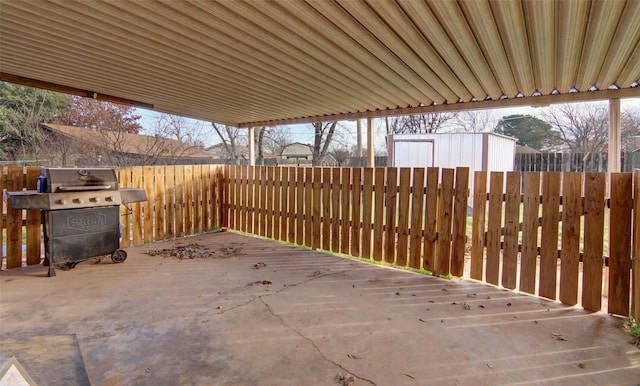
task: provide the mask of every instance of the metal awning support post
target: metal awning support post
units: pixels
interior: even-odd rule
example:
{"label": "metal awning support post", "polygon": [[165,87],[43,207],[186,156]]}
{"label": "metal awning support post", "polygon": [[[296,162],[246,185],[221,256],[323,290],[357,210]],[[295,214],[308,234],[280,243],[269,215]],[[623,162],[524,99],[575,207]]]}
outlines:
{"label": "metal awning support post", "polygon": [[249,127],[248,130],[249,153],[249,165],[251,166],[255,166],[256,155],[255,148],[255,128],[253,127]]}
{"label": "metal awning support post", "polygon": [[608,160],[608,169],[609,173],[621,171],[621,124],[620,103],[620,99],[609,99],[609,140],[608,151],[609,155]]}
{"label": "metal awning support post", "polygon": [[374,143],[375,137],[374,133],[373,118],[368,116],[367,121],[367,167],[375,167],[375,148]]}

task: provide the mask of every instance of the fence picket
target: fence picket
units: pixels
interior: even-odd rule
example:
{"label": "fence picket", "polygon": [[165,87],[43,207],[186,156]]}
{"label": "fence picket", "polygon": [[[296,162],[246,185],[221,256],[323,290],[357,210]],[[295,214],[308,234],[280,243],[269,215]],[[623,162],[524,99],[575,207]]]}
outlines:
{"label": "fence picket", "polygon": [[634,209],[634,215],[633,222],[634,226],[633,231],[633,241],[634,239],[632,262],[632,284],[631,307],[631,315],[636,321],[640,321],[640,243],[638,240],[640,237],[640,170],[636,170],[634,173]]}
{"label": "fence picket", "polygon": [[504,178],[502,172],[491,172],[490,177],[489,207],[488,222],[488,226],[486,238],[486,255],[485,280],[490,284],[498,285],[500,268],[500,232],[502,224],[502,195]]}
{"label": "fence picket", "polygon": [[273,236],[274,240],[281,240],[281,216],[282,186],[282,167],[274,167],[274,172],[273,181],[274,185],[273,206],[274,204],[273,211],[274,212],[273,219]]}
{"label": "fence picket", "polygon": [[388,263],[394,263],[396,256],[396,231],[397,209],[397,196],[398,192],[397,177],[397,168],[393,167],[387,169],[387,177],[385,203],[386,210],[385,233],[385,261]]}
{"label": "fence picket", "polygon": [[515,289],[517,281],[518,257],[518,250],[520,222],[521,184],[522,180],[520,172],[507,172],[504,217],[504,230],[502,258],[502,286],[509,289]]}
{"label": "fence picket", "polygon": [[265,236],[268,238],[273,238],[273,233],[274,213],[273,209],[275,202],[274,203],[275,183],[275,167],[271,166],[267,167],[266,184],[267,182],[266,191],[266,232]]}
{"label": "fence picket", "polygon": [[410,188],[412,170],[409,168],[400,168],[400,180],[398,197],[397,250],[397,264],[403,268],[407,265],[408,246],[409,236],[410,196],[411,186]]}
{"label": "fence picket", "polygon": [[456,167],[455,184],[454,209],[453,216],[452,250],[451,255],[451,274],[460,277],[464,275],[464,264],[466,244],[466,229],[467,221],[468,199],[469,167]]}
{"label": "fence picket", "polygon": [[243,232],[247,232],[247,202],[248,178],[249,168],[245,167],[239,166],[240,170],[239,191],[240,189],[240,201],[238,205],[239,213],[239,229]]}
{"label": "fence picket", "polygon": [[413,182],[411,198],[411,214],[410,237],[409,266],[415,269],[419,269],[423,238],[423,218],[424,202],[425,168],[415,168],[413,171]]}
{"label": "fence picket", "polygon": [[369,259],[371,258],[371,248],[372,222],[373,212],[372,208],[373,204],[373,183],[374,169],[369,167],[363,169],[363,208],[362,253],[362,257]]}
{"label": "fence picket", "polygon": [[564,173],[562,208],[562,243],[560,281],[560,292],[559,300],[565,304],[572,305],[577,304],[578,288],[579,252],[580,230],[581,198],[581,182],[582,174],[576,172]]}
{"label": "fence picket", "polygon": [[[319,220],[317,216],[314,216],[314,213],[317,197],[315,197],[316,181],[314,177],[316,170],[321,171],[317,168],[306,168],[304,193],[305,211],[304,221],[305,225],[304,234],[304,245],[317,249],[319,247],[313,247],[316,243],[315,237],[320,236],[313,231],[316,226],[315,222]],[[320,188],[319,183],[317,188]],[[320,225],[318,222],[318,228]]]}
{"label": "fence picket", "polygon": [[[312,173],[312,168],[296,168],[297,175],[296,180],[296,201],[297,205],[295,214],[296,218],[296,244],[300,245],[304,245],[304,216],[312,216],[309,210],[306,214],[304,209],[310,209],[310,201],[306,208],[305,207],[305,174]],[[313,189],[310,185],[308,188]]]}
{"label": "fence picket", "polygon": [[631,245],[631,221],[632,199],[632,175],[628,173],[610,173],[610,194],[611,198],[609,238],[609,291],[608,312],[624,316],[629,316],[630,294]]}
{"label": "fence picket", "polygon": [[152,166],[145,166],[143,169],[143,186],[147,193],[147,200],[144,204],[144,233],[143,237],[145,245],[153,242],[153,235],[154,231],[153,220],[155,196],[154,181],[154,170]]}
{"label": "fence picket", "polygon": [[560,211],[559,213],[561,179],[562,175],[560,172],[546,172],[543,176],[543,187],[541,240],[540,255],[540,268],[539,291],[540,296],[555,300],[557,296],[558,243],[558,232],[560,217]]}
{"label": "fence picket", "polygon": [[[28,210],[26,213],[26,261],[27,265],[32,265],[39,264],[41,260],[41,229],[42,217],[40,211]],[[26,190],[35,190],[37,186],[36,180],[40,173],[40,167],[26,167]]]}
{"label": "fence picket", "polygon": [[[322,245],[321,234],[321,229],[322,221],[321,223],[322,197],[322,169],[318,167],[319,168],[313,168],[313,174],[311,179],[310,177],[310,185],[307,189],[312,189],[312,193],[311,197],[313,201],[310,213],[308,215],[310,219],[312,232],[311,239],[312,243],[306,245],[310,245],[315,249],[320,249]],[[311,169],[306,172],[311,175]]]}
{"label": "fence picket", "polygon": [[524,182],[524,192],[522,244],[519,290],[523,292],[534,294],[536,287],[536,281],[538,246],[538,224],[540,193],[540,173],[537,172],[525,173]]}
{"label": "fence picket", "polygon": [[288,187],[288,216],[289,220],[288,225],[288,234],[287,241],[290,243],[295,243],[296,229],[296,187],[296,169],[293,167],[289,167],[288,170],[289,174],[288,181],[289,186]]}
{"label": "fence picket", "polygon": [[471,259],[470,268],[470,278],[477,280],[483,280],[484,260],[486,207],[487,199],[487,172],[483,171],[478,171],[474,173],[474,191],[473,206],[472,229]]}
{"label": "fence picket", "polygon": [[[142,216],[142,209],[143,203],[137,202],[133,204],[133,243],[137,246],[142,245],[143,241],[143,232],[142,225],[143,227]],[[142,167],[137,167],[132,169],[132,185],[135,187],[142,187]],[[180,211],[180,217],[176,218],[182,219],[182,214]]]}
{"label": "fence picket", "polygon": [[603,264],[604,209],[605,187],[605,175],[596,173],[588,173],[585,175],[584,226],[584,236],[583,272],[582,307],[591,311],[599,311],[601,307],[602,296]]}
{"label": "fence picket", "polygon": [[193,171],[193,192],[193,202],[192,206],[193,216],[193,226],[191,234],[198,233],[202,232],[202,165],[193,165],[192,169]]}
{"label": "fence picket", "polygon": [[451,273],[451,241],[452,221],[453,201],[454,173],[453,169],[442,168],[442,186],[438,208],[439,217],[437,226],[438,230],[437,250],[435,262],[437,275],[447,275]]}
{"label": "fence picket", "polygon": [[154,166],[155,182],[154,207],[155,241],[165,240],[165,209],[164,205],[166,188],[165,175],[165,166]]}
{"label": "fence picket", "polygon": [[268,206],[270,203],[267,199],[267,181],[268,183],[267,174],[267,166],[262,166],[259,168],[260,172],[260,212],[259,210],[260,218],[259,222],[260,224],[260,228],[259,235],[265,237],[267,233],[267,218],[269,209]]}
{"label": "fence picket", "polygon": [[432,167],[427,169],[426,191],[425,208],[424,243],[423,260],[423,266],[425,270],[435,273],[436,269],[435,263],[436,259],[437,226],[438,210],[438,194],[439,168]]}
{"label": "fence picket", "polygon": [[281,173],[281,204],[280,208],[281,212],[280,217],[280,235],[279,240],[283,241],[288,240],[288,218],[289,220],[288,212],[289,190],[288,186],[289,184],[288,180],[289,178],[289,169],[286,167],[280,167]]}
{"label": "fence picket", "polygon": [[[7,197],[7,207],[6,211],[7,225],[6,235],[7,239],[7,248],[6,265],[7,269],[22,267],[22,210],[13,210],[10,205],[11,199]],[[7,170],[7,176],[6,191],[15,191],[22,190],[23,186],[23,168],[19,166],[9,166]]]}
{"label": "fence picket", "polygon": [[343,169],[342,172],[341,216],[341,241],[340,243],[341,247],[340,252],[347,255],[350,251],[350,213],[351,169]]}
{"label": "fence picket", "polygon": [[[130,223],[131,219],[129,212],[129,205],[121,205],[120,210],[120,248],[128,248],[131,244],[130,235],[131,227]],[[131,187],[131,167],[121,167],[118,172],[118,179],[120,188],[126,188]]]}
{"label": "fence picket", "polygon": [[331,224],[331,251],[336,252],[340,252],[340,205],[341,169],[335,167],[332,171],[331,196],[331,211],[332,215]]}
{"label": "fence picket", "polygon": [[166,223],[166,235],[167,239],[173,239],[175,236],[175,227],[176,223],[175,214],[175,205],[176,201],[175,196],[176,187],[175,178],[175,166],[172,165],[165,168],[165,173],[166,189],[165,193],[166,209],[165,215]]}
{"label": "fence picket", "polygon": [[331,173],[331,168],[326,167],[322,169],[322,180],[321,186],[321,192],[322,198],[321,202],[322,206],[322,249],[327,251],[331,249]]}
{"label": "fence picket", "polygon": [[384,215],[385,180],[385,168],[375,168],[375,177],[374,190],[375,194],[374,199],[374,212],[373,235],[374,233],[372,256],[375,261],[381,261],[383,256]]}
{"label": "fence picket", "polygon": [[360,238],[361,225],[362,179],[362,168],[354,168],[352,171],[352,178],[353,182],[352,187],[352,199],[351,206],[352,210],[351,215],[351,245],[350,254],[353,256],[360,256]]}
{"label": "fence picket", "polygon": [[250,191],[249,195],[250,197],[250,201],[249,206],[252,217],[250,232],[257,235],[260,235],[261,228],[260,225],[260,218],[262,209],[261,202],[261,198],[260,179],[262,166],[251,166],[250,168],[252,177],[250,185]]}
{"label": "fence picket", "polygon": [[[215,181],[212,174],[212,165],[202,165],[202,232],[206,232],[211,230],[211,213],[216,201],[212,201],[212,194],[211,192],[215,190]],[[165,167],[165,179],[166,177],[166,171],[167,167]],[[166,190],[165,195],[166,197]]]}

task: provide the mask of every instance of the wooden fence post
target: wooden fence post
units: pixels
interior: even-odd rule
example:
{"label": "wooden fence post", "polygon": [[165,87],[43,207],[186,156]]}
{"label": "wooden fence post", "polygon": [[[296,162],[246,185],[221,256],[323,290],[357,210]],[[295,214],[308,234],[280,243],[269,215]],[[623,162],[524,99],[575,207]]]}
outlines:
{"label": "wooden fence post", "polygon": [[640,224],[640,170],[636,170],[634,174],[634,220],[633,237],[634,245],[632,261],[632,285],[631,308],[631,314],[636,322],[640,322]]}

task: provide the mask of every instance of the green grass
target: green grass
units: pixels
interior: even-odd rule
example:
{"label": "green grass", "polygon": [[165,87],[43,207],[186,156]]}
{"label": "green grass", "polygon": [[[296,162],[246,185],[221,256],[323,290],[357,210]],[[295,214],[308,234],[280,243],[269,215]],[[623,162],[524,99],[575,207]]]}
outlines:
{"label": "green grass", "polygon": [[631,343],[635,345],[636,345],[636,347],[640,348],[640,323],[632,318],[633,317],[630,317],[627,323],[630,332],[633,338],[632,342]]}

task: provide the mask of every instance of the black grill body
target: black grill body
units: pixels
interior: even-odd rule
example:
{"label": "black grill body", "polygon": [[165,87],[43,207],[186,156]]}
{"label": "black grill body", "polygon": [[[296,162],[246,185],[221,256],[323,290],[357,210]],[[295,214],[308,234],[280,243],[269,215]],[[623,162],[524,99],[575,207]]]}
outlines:
{"label": "black grill body", "polygon": [[120,205],[133,202],[146,201],[146,192],[142,189],[131,188],[119,189],[117,177],[114,169],[105,168],[83,169],[59,168],[42,168],[41,175],[38,179],[39,190],[8,192],[12,209],[41,210],[45,251],[44,265],[49,265],[49,276],[55,276],[54,264],[69,268],[86,259],[110,254],[113,261],[118,263],[126,260],[126,251],[119,249],[120,233]]}

